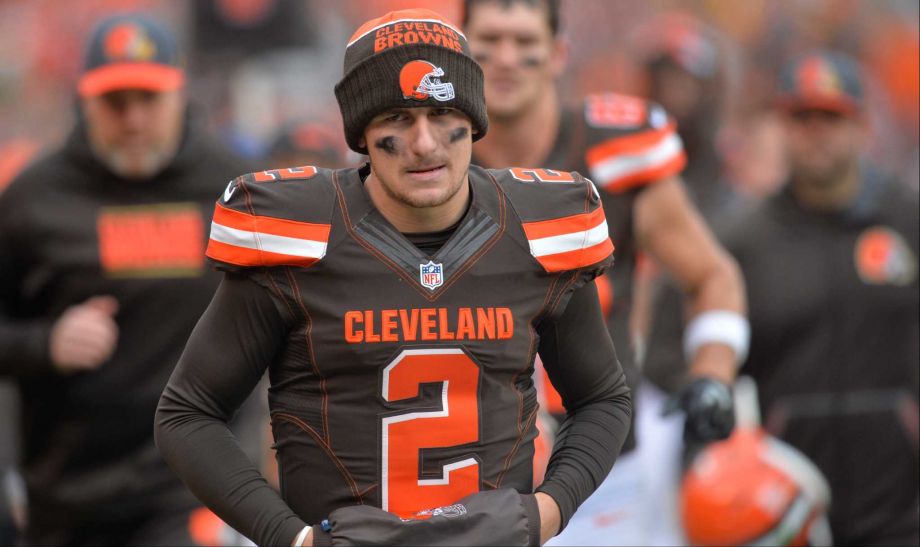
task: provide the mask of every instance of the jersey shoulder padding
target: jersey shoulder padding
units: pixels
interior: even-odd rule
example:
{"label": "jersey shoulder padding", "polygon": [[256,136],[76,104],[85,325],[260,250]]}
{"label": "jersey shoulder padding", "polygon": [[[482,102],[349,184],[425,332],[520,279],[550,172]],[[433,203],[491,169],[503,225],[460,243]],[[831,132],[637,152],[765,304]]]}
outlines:
{"label": "jersey shoulder padding", "polygon": [[487,170],[494,177],[508,199],[520,222],[532,255],[547,272],[558,272],[583,268],[608,261],[612,254],[613,248],[599,194],[593,183],[576,172],[555,171],[545,169],[512,168],[500,170]]}
{"label": "jersey shoulder padding", "polygon": [[245,267],[297,266],[309,268],[325,256],[331,228],[331,221],[335,203],[334,171],[310,166],[263,171],[244,175],[231,181],[216,203],[207,251],[207,255],[219,269],[237,269]]}
{"label": "jersey shoulder padding", "polygon": [[585,127],[586,143],[585,161],[591,178],[603,190],[614,193],[641,186],[679,173],[686,166],[686,155],[674,121],[661,106],[642,98],[611,93],[588,95],[584,102],[583,122]]}

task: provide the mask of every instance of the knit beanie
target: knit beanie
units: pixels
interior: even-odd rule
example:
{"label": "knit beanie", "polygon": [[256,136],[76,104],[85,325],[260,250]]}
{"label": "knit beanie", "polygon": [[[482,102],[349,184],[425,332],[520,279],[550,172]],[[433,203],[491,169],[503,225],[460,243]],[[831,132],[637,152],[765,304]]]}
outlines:
{"label": "knit beanie", "polygon": [[488,125],[484,96],[482,70],[472,58],[465,35],[438,13],[423,8],[391,12],[379,18],[366,22],[354,33],[346,47],[343,78],[334,88],[343,119],[346,141],[350,149],[366,155],[367,149],[358,145],[368,123],[377,115],[390,108],[406,108],[427,106],[456,108],[468,115],[472,122],[474,142],[485,135]]}

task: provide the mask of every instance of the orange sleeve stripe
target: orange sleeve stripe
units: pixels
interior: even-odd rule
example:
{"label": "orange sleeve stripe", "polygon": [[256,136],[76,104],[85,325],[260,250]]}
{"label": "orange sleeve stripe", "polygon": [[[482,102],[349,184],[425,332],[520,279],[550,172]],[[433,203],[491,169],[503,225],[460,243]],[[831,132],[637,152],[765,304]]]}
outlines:
{"label": "orange sleeve stripe", "polygon": [[214,217],[214,222],[227,227],[246,231],[321,242],[328,242],[331,225],[301,222],[264,216],[252,215],[227,208],[218,203],[215,208]]}
{"label": "orange sleeve stripe", "polygon": [[543,266],[546,271],[550,273],[577,269],[589,266],[600,262],[613,253],[614,249],[612,241],[607,237],[604,241],[598,244],[584,249],[536,257],[537,261]]}
{"label": "orange sleeve stripe", "polygon": [[632,173],[628,175],[608,181],[600,185],[604,190],[613,193],[620,192],[648,184],[680,173],[686,165],[687,161],[686,153],[682,151],[663,164]]}
{"label": "orange sleeve stripe", "polygon": [[211,239],[210,238],[206,252],[206,256],[216,261],[242,266],[253,267],[292,266],[308,267],[316,263],[320,259],[316,258],[288,255],[261,250],[251,249],[228,244]]}
{"label": "orange sleeve stripe", "polygon": [[589,213],[583,213],[555,219],[523,223],[523,228],[528,239],[532,240],[585,231],[596,226],[605,220],[604,212],[602,207],[600,207]]}
{"label": "orange sleeve stripe", "polygon": [[621,155],[635,155],[640,154],[645,150],[655,147],[671,134],[675,133],[676,125],[670,124],[661,129],[654,129],[631,135],[609,139],[588,149],[585,156],[587,164],[590,168],[603,161]]}

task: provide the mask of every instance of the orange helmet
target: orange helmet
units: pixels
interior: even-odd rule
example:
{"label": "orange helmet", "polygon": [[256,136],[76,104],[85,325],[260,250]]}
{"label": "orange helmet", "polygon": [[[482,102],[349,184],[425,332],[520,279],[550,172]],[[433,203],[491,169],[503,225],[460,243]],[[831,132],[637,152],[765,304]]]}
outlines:
{"label": "orange helmet", "polygon": [[817,545],[830,544],[830,536],[824,514],[830,502],[829,488],[824,478],[811,461],[789,445],[769,435],[760,428],[741,428],[727,440],[711,445],[698,456],[684,478],[680,497],[681,515],[687,539],[692,545]]}
{"label": "orange helmet", "polygon": [[825,513],[830,504],[830,489],[823,475],[809,459],[793,447],[766,433],[760,426],[756,383],[750,378],[743,376],[736,379],[735,390],[737,427],[729,439],[708,445],[694,460],[684,477],[680,493],[680,513],[687,541],[693,545],[831,545],[831,536]]}

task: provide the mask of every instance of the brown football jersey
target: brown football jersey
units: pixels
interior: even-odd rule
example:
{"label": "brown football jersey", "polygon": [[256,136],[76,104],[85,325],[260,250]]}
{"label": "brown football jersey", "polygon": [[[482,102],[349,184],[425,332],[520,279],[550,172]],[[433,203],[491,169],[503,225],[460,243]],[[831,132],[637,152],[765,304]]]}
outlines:
{"label": "brown football jersey", "polygon": [[271,378],[270,403],[283,498],[299,516],[315,523],[333,508],[366,503],[407,517],[426,509],[448,505],[472,492],[505,487],[532,492],[532,464],[536,395],[531,375],[542,327],[561,314],[572,292],[594,278],[609,264],[613,248],[600,199],[593,185],[578,174],[537,169],[487,170],[471,165],[469,175],[472,194],[471,206],[449,240],[431,256],[423,253],[371,206],[358,168],[333,171],[307,167],[254,173],[231,182],[217,206],[207,255],[224,270],[248,272],[272,293],[287,325],[286,341],[268,365]]}

